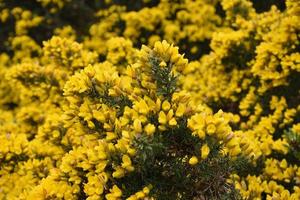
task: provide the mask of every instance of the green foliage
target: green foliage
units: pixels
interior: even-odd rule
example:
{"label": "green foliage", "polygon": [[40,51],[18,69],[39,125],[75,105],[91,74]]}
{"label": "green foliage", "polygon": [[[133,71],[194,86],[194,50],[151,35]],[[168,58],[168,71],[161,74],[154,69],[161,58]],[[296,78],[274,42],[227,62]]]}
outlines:
{"label": "green foliage", "polygon": [[299,134],[292,131],[292,129],[285,131],[284,133],[287,139],[290,146],[290,150],[294,157],[298,159],[299,162],[300,160],[300,136]]}
{"label": "green foliage", "polygon": [[[122,181],[122,183],[131,182],[136,184],[131,184],[133,191],[146,185],[151,183],[153,187],[150,195],[157,199],[168,200],[181,199],[179,200],[202,199],[241,199],[239,192],[235,189],[233,184],[226,182],[230,174],[237,169],[236,165],[245,165],[246,160],[231,161],[229,157],[222,154],[222,150],[223,146],[214,142],[212,138],[207,141],[210,145],[211,151],[207,159],[194,166],[188,164],[186,155],[196,155],[200,153],[201,142],[197,142],[197,138],[192,135],[189,130],[185,128],[183,119],[179,128],[157,134],[152,137],[142,135],[136,138],[134,144],[137,150],[137,155],[134,161],[136,169],[131,176]],[[135,177],[135,181],[131,180]]]}
{"label": "green foliage", "polygon": [[172,63],[167,63],[167,66],[165,67],[160,67],[159,65],[161,61],[158,58],[158,57],[152,55],[152,56],[149,57],[150,65],[151,63],[152,76],[153,78],[156,82],[158,87],[157,90],[158,95],[162,95],[163,96],[169,100],[171,99],[172,95],[176,90],[178,88],[176,87],[177,81],[176,83],[177,77],[173,74],[172,69]]}

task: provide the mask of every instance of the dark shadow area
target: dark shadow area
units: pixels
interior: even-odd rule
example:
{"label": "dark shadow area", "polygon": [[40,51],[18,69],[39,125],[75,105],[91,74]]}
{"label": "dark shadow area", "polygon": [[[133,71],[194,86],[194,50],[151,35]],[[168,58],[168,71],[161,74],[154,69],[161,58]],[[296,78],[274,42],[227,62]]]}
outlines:
{"label": "dark shadow area", "polygon": [[285,0],[252,0],[253,6],[258,14],[259,13],[265,12],[269,10],[270,10],[271,6],[274,5],[280,10],[283,11],[286,9]]}

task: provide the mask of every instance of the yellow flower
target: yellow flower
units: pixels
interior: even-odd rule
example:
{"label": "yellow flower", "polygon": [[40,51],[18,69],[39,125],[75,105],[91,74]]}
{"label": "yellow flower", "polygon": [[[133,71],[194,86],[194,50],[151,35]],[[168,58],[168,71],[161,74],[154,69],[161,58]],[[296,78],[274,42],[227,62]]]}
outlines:
{"label": "yellow flower", "polygon": [[141,199],[145,197],[145,193],[143,191],[139,191],[141,192],[137,192],[135,195],[137,196],[137,198]]}
{"label": "yellow flower", "polygon": [[167,122],[167,118],[166,114],[162,111],[159,112],[159,116],[158,120],[160,124],[166,124]]}
{"label": "yellow flower", "polygon": [[114,132],[107,132],[106,135],[106,140],[108,140],[109,141],[114,139],[118,137],[117,136]]}
{"label": "yellow flower", "polygon": [[206,159],[210,152],[210,149],[207,144],[206,144],[202,146],[201,149],[201,157],[202,159]]}
{"label": "yellow flower", "polygon": [[138,197],[136,195],[132,195],[125,200],[138,200]]}
{"label": "yellow flower", "polygon": [[204,139],[206,135],[205,132],[205,131],[199,129],[199,130],[196,131],[196,133],[200,139]]}
{"label": "yellow flower", "polygon": [[213,124],[209,124],[206,129],[207,130],[207,134],[209,135],[213,135],[216,131],[216,126]]}
{"label": "yellow flower", "polygon": [[139,119],[135,119],[137,120],[134,120],[133,127],[134,125],[134,129],[136,133],[141,133],[142,131],[142,125],[140,120]]}
{"label": "yellow flower", "polygon": [[178,106],[178,107],[175,114],[177,118],[178,117],[182,117],[184,115],[186,108],[187,107],[183,104],[181,102]]}
{"label": "yellow flower", "polygon": [[141,101],[137,102],[136,101],[133,107],[136,111],[140,113],[145,115],[148,114],[149,110],[149,108],[145,100],[142,99]]}
{"label": "yellow flower", "polygon": [[125,170],[121,167],[117,167],[113,173],[112,176],[115,178],[121,178],[125,176]]}
{"label": "yellow flower", "polygon": [[130,157],[127,155],[123,155],[122,160],[122,167],[126,169],[128,171],[133,171],[134,170],[134,166],[133,168],[132,163]]}
{"label": "yellow flower", "polygon": [[226,144],[227,147],[230,148],[238,145],[238,138],[233,136]]}
{"label": "yellow flower", "polygon": [[120,199],[121,195],[122,197],[122,191],[117,187],[119,186],[114,185],[112,189],[110,189],[110,193],[105,195],[106,199],[109,200],[116,200]]}
{"label": "yellow flower", "polygon": [[173,118],[169,121],[169,125],[172,126],[176,126],[177,124],[177,122],[175,118]]}
{"label": "yellow flower", "polygon": [[158,65],[161,67],[166,67],[168,65],[163,61]]}
{"label": "yellow flower", "polygon": [[155,133],[156,127],[154,125],[149,123],[149,124],[146,125],[144,129],[146,130],[144,131],[148,134],[146,135],[153,135],[154,131]]}
{"label": "yellow flower", "polygon": [[198,162],[198,158],[196,156],[192,156],[189,160],[189,164],[192,165],[196,165]]}
{"label": "yellow flower", "polygon": [[171,107],[171,104],[166,100],[165,100],[162,105],[162,109],[167,112],[167,110],[168,112]]}

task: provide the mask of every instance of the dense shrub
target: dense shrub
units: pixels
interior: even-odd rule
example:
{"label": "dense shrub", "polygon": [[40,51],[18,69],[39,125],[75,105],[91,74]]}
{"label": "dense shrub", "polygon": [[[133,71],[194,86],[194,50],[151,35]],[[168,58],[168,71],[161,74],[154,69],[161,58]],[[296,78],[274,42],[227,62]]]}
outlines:
{"label": "dense shrub", "polygon": [[112,0],[98,1],[76,0],[30,0],[26,1],[0,0],[0,199],[106,199],[110,200],[125,199],[133,200],[140,199],[195,199],[300,199],[300,43],[300,2],[296,0],[276,1],[220,0],[164,0],[156,1],[146,0],[126,1]]}

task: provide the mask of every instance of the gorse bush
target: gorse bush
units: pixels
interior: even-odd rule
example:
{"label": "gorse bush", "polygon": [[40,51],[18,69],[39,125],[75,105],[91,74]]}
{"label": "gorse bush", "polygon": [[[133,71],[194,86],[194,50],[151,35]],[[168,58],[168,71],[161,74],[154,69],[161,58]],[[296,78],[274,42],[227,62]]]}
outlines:
{"label": "gorse bush", "polygon": [[13,1],[0,0],[0,199],[105,199],[109,200],[128,199],[160,200],[247,199],[300,200],[300,2],[296,0],[277,1],[219,0],[153,1],[149,0],[127,1],[110,0],[100,1],[68,0],[45,0]]}

